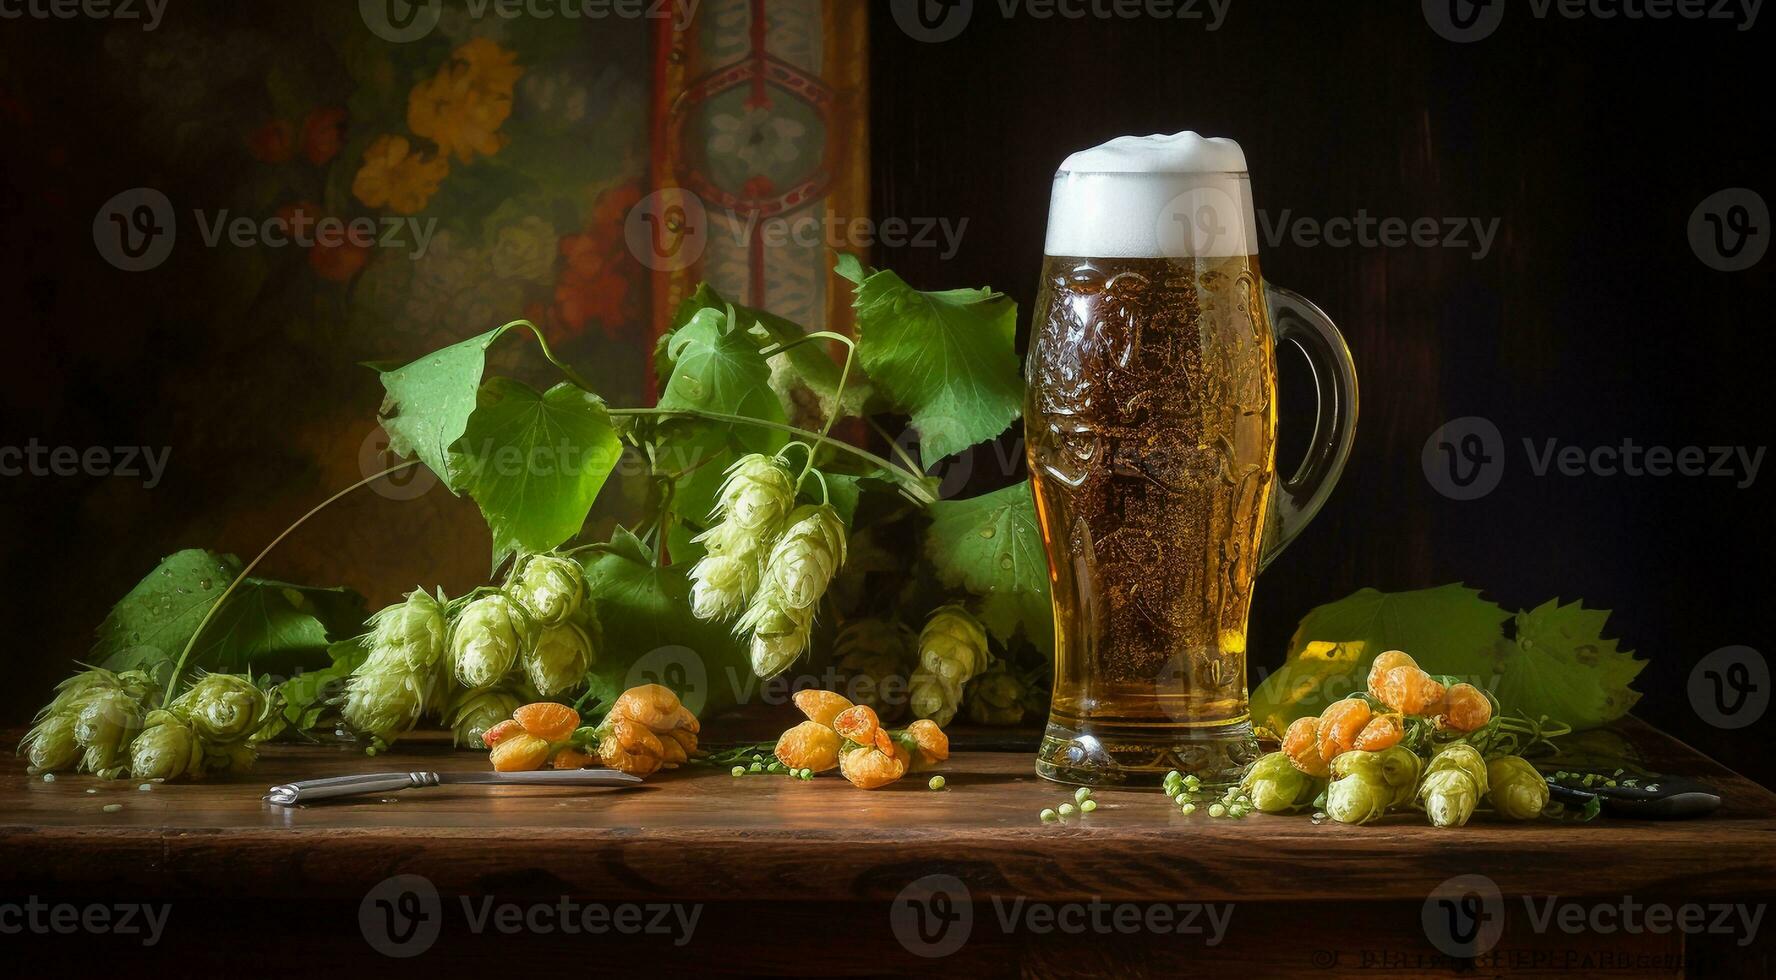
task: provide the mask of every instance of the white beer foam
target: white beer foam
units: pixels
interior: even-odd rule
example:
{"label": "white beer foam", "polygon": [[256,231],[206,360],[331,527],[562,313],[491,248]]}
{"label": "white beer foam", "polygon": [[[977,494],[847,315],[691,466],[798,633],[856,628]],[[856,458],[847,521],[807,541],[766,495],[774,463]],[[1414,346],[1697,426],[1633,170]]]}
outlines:
{"label": "white beer foam", "polygon": [[1257,232],[1245,156],[1236,141],[1224,138],[1207,138],[1186,130],[1178,134],[1120,138],[1068,156],[1055,178],[1045,248],[1047,255],[1106,258],[1225,257],[1256,254]]}

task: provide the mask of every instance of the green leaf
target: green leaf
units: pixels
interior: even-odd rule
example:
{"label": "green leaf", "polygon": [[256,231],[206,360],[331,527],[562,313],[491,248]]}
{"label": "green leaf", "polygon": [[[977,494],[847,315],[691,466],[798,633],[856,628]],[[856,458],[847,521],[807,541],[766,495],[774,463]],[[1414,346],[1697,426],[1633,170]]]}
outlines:
{"label": "green leaf", "polygon": [[1008,642],[1020,626],[1031,643],[1052,656],[1054,643],[1049,571],[1028,483],[1018,483],[988,494],[964,500],[938,501],[929,506],[932,522],[925,541],[925,551],[945,586],[964,588],[982,598],[979,605],[981,622],[1002,642]]}
{"label": "green leaf", "polygon": [[921,458],[925,466],[1002,433],[1021,413],[1024,388],[1015,351],[1016,304],[1005,296],[982,288],[929,292],[916,291],[891,271],[866,272],[848,255],[839,263],[839,272],[857,283],[855,301],[859,329],[858,353],[866,371],[895,408],[908,414],[920,435]]}
{"label": "green leaf", "polygon": [[[186,668],[244,673],[249,667],[286,670],[316,661],[332,638],[356,630],[364,620],[362,598],[346,589],[310,589],[252,577],[241,584],[205,630]],[[240,559],[193,548],[167,557],[118,602],[101,625],[89,661],[114,670],[144,669],[161,675],[175,662],[214,603],[239,574]]]}
{"label": "green leaf", "polygon": [[1514,639],[1501,639],[1495,647],[1497,682],[1493,691],[1507,711],[1520,711],[1534,719],[1544,715],[1580,730],[1601,726],[1626,714],[1642,695],[1628,686],[1648,663],[1619,648],[1617,640],[1604,640],[1601,635],[1609,615],[1608,610],[1587,610],[1577,601],[1562,607],[1557,599],[1515,617],[1516,633]]}
{"label": "green leaf", "polygon": [[463,486],[478,504],[492,531],[494,568],[513,555],[549,551],[579,533],[598,494],[622,453],[602,399],[573,385],[560,383],[545,394],[510,378],[492,378],[482,387],[479,406],[469,420],[462,438],[451,452],[451,467],[461,475]]}
{"label": "green leaf", "polygon": [[458,494],[464,489],[463,475],[453,470],[451,448],[464,433],[476,407],[488,349],[511,328],[504,326],[438,351],[396,369],[382,372],[381,379],[387,394],[379,417],[390,438],[390,450],[402,458],[415,454]]}
{"label": "green leaf", "polygon": [[687,563],[661,567],[654,552],[627,530],[618,527],[610,543],[582,556],[590,595],[595,599],[605,636],[598,659],[588,677],[591,696],[586,703],[608,706],[621,692],[634,684],[656,682],[672,687],[699,718],[734,704],[741,693],[740,681],[753,678],[747,648],[725,624],[705,622],[691,614]]}
{"label": "green leaf", "polygon": [[1296,718],[1320,712],[1331,701],[1365,688],[1369,666],[1377,654],[1395,648],[1409,653],[1427,672],[1485,678],[1491,674],[1485,666],[1501,634],[1507,611],[1460,584],[1392,594],[1365,588],[1343,599],[1312,609],[1299,625],[1282,668],[1265,679],[1250,699],[1253,723],[1279,734]]}
{"label": "green leaf", "polygon": [[332,662],[330,666],[301,672],[277,685],[276,689],[281,699],[281,715],[290,730],[304,732],[315,727],[329,703],[343,693],[345,683],[352,673],[368,657],[369,649],[363,636],[332,644],[326,651]]}
{"label": "green leaf", "polygon": [[[663,409],[705,411],[782,423],[786,420],[781,406],[769,385],[770,369],[755,344],[725,310],[701,309],[671,337],[667,353],[672,369],[658,406]],[[674,488],[672,507],[677,522],[700,526],[706,520],[729,465],[742,454],[775,452],[787,442],[787,435],[766,427],[688,419],[671,419],[659,424],[655,463],[668,471],[684,473]],[[701,549],[676,536],[672,554],[675,561],[693,560]]]}
{"label": "green leaf", "polygon": [[[817,399],[822,414],[831,412],[843,367],[830,356],[826,344],[810,342],[789,349],[776,360],[785,361],[789,370],[772,370],[771,381],[785,413],[790,412],[796,401],[796,388],[804,388]],[[738,327],[760,348],[791,343],[807,334],[802,326],[768,312],[730,303],[706,282],[677,308],[673,322],[675,330],[692,320],[700,311],[712,309],[724,314],[732,306]],[[843,416],[861,415],[870,396],[871,386],[860,365],[855,364],[845,386]],[[663,359],[656,353],[656,367],[664,378],[669,372],[670,355]]]}

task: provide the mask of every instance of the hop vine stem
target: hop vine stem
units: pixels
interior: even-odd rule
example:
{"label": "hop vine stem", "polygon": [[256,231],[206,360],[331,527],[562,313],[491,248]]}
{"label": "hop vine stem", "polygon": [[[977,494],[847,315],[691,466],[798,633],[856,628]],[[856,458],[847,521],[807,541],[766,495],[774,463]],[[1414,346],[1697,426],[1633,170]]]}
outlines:
{"label": "hop vine stem", "polygon": [[345,496],[385,478],[420,464],[420,460],[414,459],[396,465],[347,487],[313,508],[283,531],[234,577],[199,623],[176,661],[161,702],[163,708],[170,704],[177,691],[186,663],[205,630],[233,594],[267,556],[290,535],[310,519]]}

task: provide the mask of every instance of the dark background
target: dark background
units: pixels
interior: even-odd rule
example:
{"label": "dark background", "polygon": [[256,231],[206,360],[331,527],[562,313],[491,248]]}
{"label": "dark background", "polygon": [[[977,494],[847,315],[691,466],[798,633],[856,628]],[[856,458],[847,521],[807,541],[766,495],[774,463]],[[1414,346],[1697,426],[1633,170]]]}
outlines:
{"label": "dark background", "polygon": [[[1606,632],[1651,661],[1635,685],[1646,694],[1635,712],[1768,783],[1776,774],[1765,749],[1775,718],[1729,733],[1700,721],[1685,692],[1691,665],[1720,646],[1749,645],[1769,655],[1772,478],[1764,473],[1746,490],[1726,479],[1533,476],[1522,440],[1567,445],[1763,446],[1769,442],[1770,260],[1732,274],[1699,262],[1686,236],[1690,213],[1711,193],[1734,186],[1763,191],[1776,161],[1760,120],[1769,94],[1762,23],[1742,34],[1722,22],[1533,19],[1528,5],[1512,3],[1492,37],[1460,45],[1435,35],[1416,2],[1233,2],[1224,25],[1211,33],[1199,21],[1003,19],[997,4],[979,2],[964,33],[942,44],[911,39],[880,4],[872,28],[875,215],[970,217],[962,250],[947,263],[927,248],[878,249],[877,260],[926,288],[991,284],[1030,308],[1037,282],[1052,173],[1068,153],[1118,135],[1191,130],[1238,139],[1246,152],[1259,209],[1320,218],[1357,215],[1501,218],[1493,252],[1478,261],[1465,249],[1262,246],[1265,277],[1316,300],[1342,328],[1358,365],[1362,403],[1355,449],[1337,491],[1314,523],[1260,579],[1249,647],[1255,668],[1275,667],[1303,613],[1364,586],[1397,591],[1462,580],[1513,611],[1556,597],[1614,611]],[[1500,428],[1509,457],[1498,489],[1476,502],[1450,501],[1430,486],[1419,464],[1424,442],[1447,419],[1484,415]],[[1297,459],[1310,411],[1284,382],[1283,459]],[[1303,372],[1298,359],[1284,359],[1284,378]]]}
{"label": "dark background", "polygon": [[[1770,474],[1743,490],[1726,479],[1532,476],[1522,440],[1570,445],[1763,446],[1768,436],[1770,258],[1741,273],[1716,272],[1692,252],[1685,227],[1699,202],[1725,187],[1768,191],[1766,24],[1742,33],[1719,21],[1537,20],[1516,4],[1492,38],[1460,45],[1434,35],[1415,2],[1233,2],[1225,25],[1211,33],[1200,21],[1003,19],[996,0],[981,0],[960,38],[925,44],[898,29],[885,3],[872,5],[872,149],[876,216],[968,218],[960,252],[947,261],[928,248],[877,248],[875,260],[924,288],[993,285],[1031,307],[1052,173],[1065,154],[1119,134],[1193,130],[1238,138],[1249,157],[1259,207],[1319,219],[1355,216],[1500,218],[1492,253],[1477,260],[1465,249],[1264,246],[1265,275],[1316,300],[1343,327],[1364,386],[1356,450],[1331,504],[1261,581],[1250,643],[1255,666],[1274,666],[1304,612],[1366,585],[1394,591],[1463,580],[1512,610],[1559,597],[1614,611],[1608,633],[1649,659],[1637,713],[1769,783],[1776,774],[1764,748],[1776,719],[1728,733],[1699,720],[1684,690],[1691,665],[1714,649],[1743,644],[1769,652]],[[203,182],[203,173],[132,175],[106,134],[107,114],[131,78],[68,74],[39,114],[66,114],[72,163],[10,138],[0,154],[7,357],[0,444],[203,446],[222,415],[268,417],[304,364],[238,345],[214,347],[181,341],[172,298],[104,264],[91,250],[90,215],[118,186]],[[0,722],[22,723],[87,645],[87,631],[158,556],[188,544],[253,553],[266,536],[225,516],[275,485],[312,484],[313,500],[338,483],[265,451],[223,477],[157,494],[93,478],[1,480],[8,682],[0,692]],[[1446,419],[1487,416],[1503,433],[1509,461],[1498,489],[1478,502],[1449,501],[1428,483],[1418,460],[1427,437]],[[65,45],[73,59],[97,32],[9,32],[4,43]],[[342,508],[313,533],[342,534],[377,518],[374,501]],[[162,378],[228,387],[166,407]],[[1285,404],[1285,451],[1300,447],[1301,406]],[[466,503],[439,535],[481,534]],[[366,371],[360,405],[375,403],[375,380]],[[423,575],[423,542],[405,564]]]}

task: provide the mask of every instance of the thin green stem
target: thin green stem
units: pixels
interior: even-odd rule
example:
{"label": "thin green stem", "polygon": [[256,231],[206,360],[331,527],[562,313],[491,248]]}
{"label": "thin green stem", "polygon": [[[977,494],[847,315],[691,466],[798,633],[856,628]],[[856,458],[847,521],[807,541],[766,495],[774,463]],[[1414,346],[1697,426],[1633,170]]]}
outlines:
{"label": "thin green stem", "polygon": [[182,651],[168,679],[166,691],[162,699],[162,708],[170,704],[176,692],[185,666],[204,631],[233,594],[267,556],[292,533],[327,507],[355,491],[401,471],[419,465],[420,461],[416,459],[401,463],[358,482],[340,491],[309,511],[282,532],[236,575],[201,620]]}
{"label": "thin green stem", "polygon": [[889,445],[897,460],[911,472],[923,476],[924,472],[922,468],[918,463],[899,443],[895,437],[873,418],[867,418],[868,423],[875,432]]}
{"label": "thin green stem", "polygon": [[913,499],[922,504],[931,504],[935,498],[920,479],[886,459],[845,442],[796,426],[743,416],[693,409],[631,408],[610,408],[609,415],[616,416],[681,417],[701,419],[707,421],[746,425],[774,430],[814,441],[839,451],[848,453],[886,472],[890,477],[900,483]]}
{"label": "thin green stem", "polygon": [[530,320],[517,320],[507,323],[502,329],[521,327],[528,329],[535,337],[545,358],[561,372],[568,381],[589,392],[595,392],[593,386],[587,381],[571,366],[559,359],[552,350],[543,332]]}

